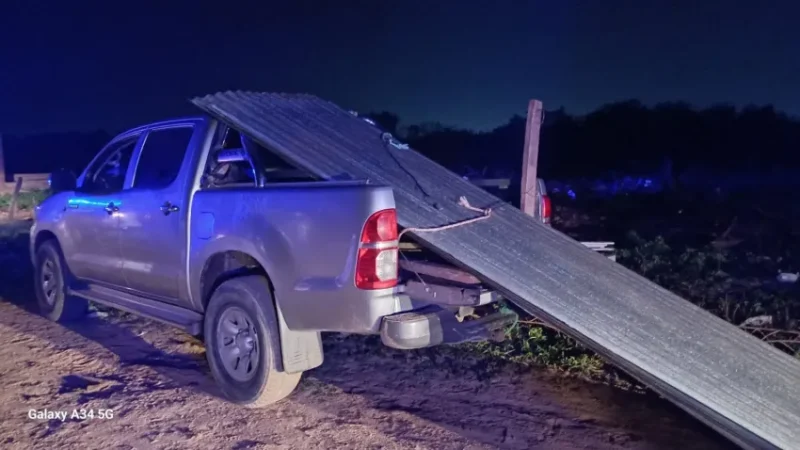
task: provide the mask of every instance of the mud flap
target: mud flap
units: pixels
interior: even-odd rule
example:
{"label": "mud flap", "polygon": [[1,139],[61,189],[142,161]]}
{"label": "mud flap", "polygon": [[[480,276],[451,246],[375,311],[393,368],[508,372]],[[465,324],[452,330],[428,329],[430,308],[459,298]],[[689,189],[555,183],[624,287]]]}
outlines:
{"label": "mud flap", "polygon": [[288,373],[296,373],[306,371],[317,367],[322,364],[324,359],[321,338],[321,333],[312,331],[294,331],[289,329],[286,324],[279,302],[276,301],[275,304],[279,325],[283,370]]}

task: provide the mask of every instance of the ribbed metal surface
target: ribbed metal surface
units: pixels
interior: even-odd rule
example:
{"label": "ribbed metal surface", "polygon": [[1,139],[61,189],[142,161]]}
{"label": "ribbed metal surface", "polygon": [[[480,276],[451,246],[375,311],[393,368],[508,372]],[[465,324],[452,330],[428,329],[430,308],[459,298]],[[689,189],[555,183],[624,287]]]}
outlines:
{"label": "ribbed metal surface", "polygon": [[475,214],[457,205],[458,196],[465,196],[474,207],[494,207],[493,218],[442,232],[417,234],[416,238],[458,264],[468,268],[527,311],[553,323],[741,445],[750,448],[800,448],[800,361],[796,360],[559,233],[544,226],[413,150],[401,150],[382,143],[380,131],[331,103],[312,96],[239,92],[225,92],[192,100],[197,106],[304,168],[328,179],[365,179],[394,187],[400,224],[404,227],[438,226],[471,217]]}

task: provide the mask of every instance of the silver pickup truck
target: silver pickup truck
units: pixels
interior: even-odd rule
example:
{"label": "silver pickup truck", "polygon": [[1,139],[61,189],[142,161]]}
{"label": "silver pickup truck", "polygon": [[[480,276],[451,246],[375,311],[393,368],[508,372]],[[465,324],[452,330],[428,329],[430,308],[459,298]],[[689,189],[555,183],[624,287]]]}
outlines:
{"label": "silver pickup truck", "polygon": [[224,395],[234,403],[263,407],[291,394],[303,372],[318,366],[324,361],[320,332],[379,334],[385,346],[407,349],[499,337],[516,315],[492,305],[500,298],[472,275],[444,263],[411,242],[399,242],[393,189],[358,180],[325,181],[298,169],[221,122],[203,117],[162,122],[139,127],[118,135],[100,151],[80,176],[63,172],[54,173],[50,184],[54,194],[36,208],[30,243],[35,271],[37,301],[43,315],[55,321],[79,319],[85,315],[91,301],[177,326],[205,341],[210,368]]}

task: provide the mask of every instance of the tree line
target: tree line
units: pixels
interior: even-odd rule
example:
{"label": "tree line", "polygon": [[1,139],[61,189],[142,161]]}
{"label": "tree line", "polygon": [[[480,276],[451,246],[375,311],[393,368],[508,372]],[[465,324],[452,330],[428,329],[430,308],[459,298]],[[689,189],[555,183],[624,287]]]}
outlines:
{"label": "tree line", "polygon": [[[612,173],[640,173],[666,169],[677,173],[696,168],[720,171],[767,170],[774,168],[800,168],[800,121],[769,106],[736,108],[727,104],[699,109],[684,103],[666,103],[648,107],[635,99],[606,105],[586,115],[570,115],[562,109],[545,112],[540,141],[539,173],[548,178],[594,177]],[[383,128],[438,162],[462,174],[479,172],[487,177],[518,177],[521,167],[526,122],[524,117],[513,116],[504,124],[490,131],[480,132],[434,123],[403,125],[400,117],[390,112],[380,112],[367,115]],[[7,172],[12,173],[45,172],[64,167],[79,171],[111,137],[110,133],[99,131],[91,133],[59,133],[25,137],[3,135]]]}
{"label": "tree line", "polygon": [[[539,158],[539,172],[550,178],[592,177],[615,172],[623,173],[668,170],[678,173],[688,169],[705,169],[719,171],[765,170],[800,167],[800,121],[769,106],[736,108],[727,104],[700,109],[685,103],[663,103],[649,108],[635,99],[606,105],[584,116],[569,115],[563,109],[546,112],[541,132]],[[506,123],[488,132],[476,132],[434,123],[402,127],[398,116],[388,111],[368,115],[384,128],[404,139],[414,148],[454,170],[460,171],[471,170],[484,171],[488,174],[507,174],[518,177],[521,166],[526,119],[515,115]]]}

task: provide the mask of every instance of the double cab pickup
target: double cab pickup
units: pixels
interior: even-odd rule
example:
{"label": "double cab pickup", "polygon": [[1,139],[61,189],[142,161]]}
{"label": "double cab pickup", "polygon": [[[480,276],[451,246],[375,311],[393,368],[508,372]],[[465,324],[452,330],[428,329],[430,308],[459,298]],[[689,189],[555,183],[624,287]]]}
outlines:
{"label": "double cab pickup", "polygon": [[102,149],[79,176],[61,171],[51,177],[53,195],[36,208],[30,243],[34,266],[37,301],[42,314],[54,321],[76,320],[85,316],[91,303],[101,304],[176,326],[204,340],[209,367],[227,400],[251,406],[265,406],[288,396],[298,384],[302,373],[323,363],[321,332],[379,334],[383,343],[394,348],[409,349],[495,337],[515,316],[492,306],[500,297],[470,274],[446,264],[416,247],[399,241],[393,188],[356,180],[340,181],[323,180],[294,166],[226,124],[206,116],[148,124],[118,135]]}

